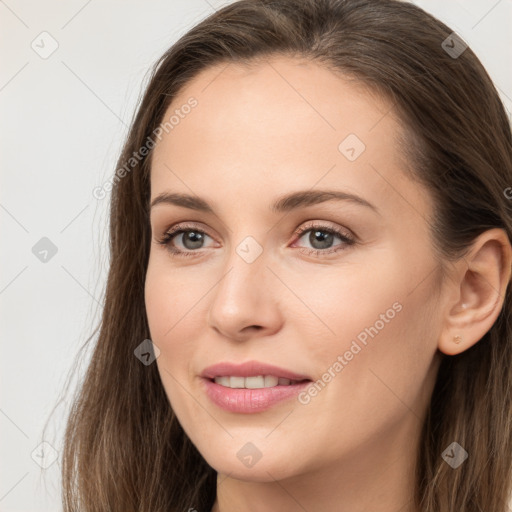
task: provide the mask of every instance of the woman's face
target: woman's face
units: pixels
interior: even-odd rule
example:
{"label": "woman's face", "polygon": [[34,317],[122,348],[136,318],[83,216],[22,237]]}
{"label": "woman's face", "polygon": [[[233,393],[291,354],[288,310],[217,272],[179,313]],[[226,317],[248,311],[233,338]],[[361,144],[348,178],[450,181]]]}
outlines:
{"label": "woman's face", "polygon": [[[209,464],[219,472],[244,480],[272,481],[350,463],[352,474],[365,471],[367,461],[411,456],[411,443],[417,439],[437,368],[437,342],[440,329],[438,268],[429,237],[430,199],[425,190],[406,176],[406,164],[395,142],[401,126],[392,113],[392,105],[316,63],[282,57],[249,68],[222,64],[201,73],[178,94],[163,121],[171,120],[152,156],[151,185],[151,215],[152,240],[145,292],[151,339],[161,352],[156,362],[167,396],[183,428]],[[178,226],[185,231],[167,238],[167,245],[157,243]],[[223,363],[246,366],[208,368]]]}

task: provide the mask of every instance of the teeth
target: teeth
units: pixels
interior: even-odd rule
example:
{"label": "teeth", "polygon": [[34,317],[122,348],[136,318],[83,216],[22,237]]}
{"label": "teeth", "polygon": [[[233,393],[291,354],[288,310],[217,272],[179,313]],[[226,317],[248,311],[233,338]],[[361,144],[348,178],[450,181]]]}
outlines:
{"label": "teeth", "polygon": [[264,376],[253,376],[249,377],[231,376],[225,376],[215,377],[214,382],[225,387],[236,388],[258,389],[277,386],[278,385],[289,385],[294,384],[299,381],[295,381],[285,378],[280,378],[270,375]]}
{"label": "teeth", "polygon": [[219,384],[226,387],[231,387],[230,384],[230,377],[223,376],[221,377],[217,377],[214,379],[215,383]]}
{"label": "teeth", "polygon": [[229,387],[234,388],[244,388],[245,386],[245,379],[242,377],[236,377],[233,376],[229,377],[230,382]]}
{"label": "teeth", "polygon": [[279,379],[277,377],[269,375],[268,375],[264,377],[264,386],[267,387],[273,387],[277,385],[278,385],[278,381]]}

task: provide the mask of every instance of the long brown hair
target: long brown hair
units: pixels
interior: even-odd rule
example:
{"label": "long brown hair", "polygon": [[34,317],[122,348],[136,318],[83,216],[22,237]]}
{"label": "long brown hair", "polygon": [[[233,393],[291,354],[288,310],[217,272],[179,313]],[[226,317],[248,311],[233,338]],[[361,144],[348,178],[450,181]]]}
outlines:
{"label": "long brown hair", "polygon": [[[132,122],[117,168],[112,190],[110,216],[110,264],[103,313],[89,367],[72,406],[66,428],[62,467],[64,511],[164,512],[194,510],[210,512],[216,493],[216,472],[204,460],[178,423],[165,394],[156,364],[146,366],[134,356],[134,348],[150,337],[144,303],[144,285],[150,247],[149,202],[150,153],[125,165],[153,137],[171,101],[185,84],[208,66],[225,63],[249,63],[274,55],[306,57],[350,77],[390,99],[408,134],[401,147],[410,164],[410,176],[426,187],[436,201],[435,220],[431,227],[435,250],[448,261],[462,257],[478,234],[498,226],[512,238],[511,202],[503,191],[512,184],[512,138],[508,118],[493,83],[474,53],[454,42],[451,29],[416,6],[395,0],[241,0],[225,6],[192,28],[158,59]],[[422,433],[415,492],[417,508],[423,512],[506,512],[512,478],[512,356],[511,291],[507,289],[504,305],[495,324],[480,341],[459,355],[443,357]],[[440,456],[455,440],[469,453],[469,459],[455,471]],[[463,53],[456,56],[447,51],[445,41]]]}

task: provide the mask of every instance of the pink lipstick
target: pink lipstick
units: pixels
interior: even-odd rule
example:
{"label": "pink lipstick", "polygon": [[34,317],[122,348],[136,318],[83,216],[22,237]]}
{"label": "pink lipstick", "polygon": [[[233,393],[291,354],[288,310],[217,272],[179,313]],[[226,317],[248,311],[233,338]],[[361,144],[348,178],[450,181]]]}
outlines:
{"label": "pink lipstick", "polygon": [[287,400],[299,394],[312,380],[309,376],[297,373],[277,366],[255,361],[250,361],[242,364],[235,364],[227,362],[220,363],[207,367],[201,374],[202,380],[206,394],[214,404],[227,411],[239,413],[255,413],[265,411],[277,403]]}

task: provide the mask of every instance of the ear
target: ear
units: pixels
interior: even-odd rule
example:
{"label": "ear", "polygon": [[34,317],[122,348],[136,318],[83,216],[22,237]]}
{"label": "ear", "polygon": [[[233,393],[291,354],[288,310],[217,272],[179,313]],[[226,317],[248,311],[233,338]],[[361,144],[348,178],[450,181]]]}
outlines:
{"label": "ear", "polygon": [[454,355],[463,352],[476,343],[488,332],[498,317],[503,305],[506,290],[511,277],[512,269],[512,248],[506,232],[502,229],[494,228],[483,233],[476,238],[469,252],[454,265],[454,270],[451,276],[443,322],[438,344],[439,350],[448,355]]}

